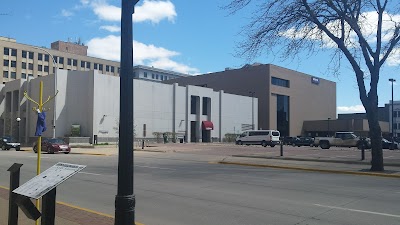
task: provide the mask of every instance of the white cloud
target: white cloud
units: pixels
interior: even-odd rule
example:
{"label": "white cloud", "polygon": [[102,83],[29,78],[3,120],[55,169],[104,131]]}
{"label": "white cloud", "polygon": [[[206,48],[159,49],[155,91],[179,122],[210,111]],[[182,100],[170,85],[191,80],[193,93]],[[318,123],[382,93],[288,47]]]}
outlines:
{"label": "white cloud", "polygon": [[365,112],[365,110],[363,106],[361,105],[356,105],[354,106],[339,106],[337,107],[338,113],[361,113]]}
{"label": "white cloud", "polygon": [[[165,1],[145,0],[142,5],[137,5],[135,8],[135,12],[133,15],[133,22],[139,22],[150,21],[153,23],[158,23],[162,20],[166,19],[169,21],[173,22],[177,15],[174,4],[168,0]],[[96,1],[91,4],[93,8],[94,13],[102,20],[109,21],[120,21],[121,17],[121,8],[116,6],[111,5],[103,1]]]}
{"label": "white cloud", "polygon": [[[176,62],[171,59],[172,57],[180,55],[180,53],[163,48],[152,45],[147,45],[133,40],[133,63],[141,65],[153,66],[157,68],[175,71],[178,72],[190,74],[194,74],[199,73],[198,69]],[[88,54],[91,56],[107,59],[109,60],[120,61],[120,36],[110,35],[103,38],[93,38],[87,43],[88,47]]]}
{"label": "white cloud", "polygon": [[121,30],[119,26],[101,26],[100,29],[106,30],[110,32],[120,32],[120,30]]}
{"label": "white cloud", "polygon": [[70,17],[74,15],[73,12],[63,9],[62,8],[61,15],[64,17]]}

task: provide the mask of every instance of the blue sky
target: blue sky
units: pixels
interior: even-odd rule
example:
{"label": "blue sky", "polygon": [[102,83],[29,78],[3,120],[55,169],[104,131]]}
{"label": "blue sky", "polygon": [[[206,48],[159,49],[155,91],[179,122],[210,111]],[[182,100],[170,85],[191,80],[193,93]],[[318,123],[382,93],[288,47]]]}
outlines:
{"label": "blue sky", "polygon": [[[249,22],[251,8],[234,15],[220,8],[231,0],[140,0],[136,6],[133,18],[134,24],[134,64],[145,65],[190,74],[196,74],[221,71],[227,67],[236,68],[240,67],[247,63],[270,63],[333,81],[337,83],[337,113],[363,112],[354,75],[348,64],[341,65],[341,76],[335,76],[327,70],[330,60],[329,49],[325,49],[321,52],[313,56],[300,55],[296,58],[282,61],[281,57],[266,53],[251,61],[241,58],[235,57],[237,43],[244,39],[240,34],[241,28]],[[75,41],[79,39],[89,47],[88,52],[90,56],[119,61],[120,47],[120,10],[121,0],[79,0],[57,1],[45,0],[37,1],[13,0],[3,4],[0,10],[1,27],[0,36],[15,38],[17,42],[50,48],[50,43],[58,40],[67,41]],[[380,79],[378,93],[380,107],[391,100],[391,84],[387,79],[394,78],[400,81],[398,77],[400,60],[392,59],[390,65],[383,68]],[[400,89],[396,83],[394,89],[394,100],[399,100]]]}

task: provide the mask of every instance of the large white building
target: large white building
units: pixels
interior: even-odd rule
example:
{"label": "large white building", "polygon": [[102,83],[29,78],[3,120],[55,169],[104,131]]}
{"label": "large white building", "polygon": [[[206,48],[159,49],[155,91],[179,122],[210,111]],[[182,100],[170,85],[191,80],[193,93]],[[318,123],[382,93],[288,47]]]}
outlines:
{"label": "large white building", "polygon": [[[138,79],[134,79],[134,123],[136,138],[154,139],[159,134],[168,132],[182,138],[185,137],[187,142],[198,142],[221,141],[227,133],[239,133],[257,123],[258,99],[226,93],[208,88],[188,85],[184,87],[173,84],[166,84]],[[79,71],[57,70],[57,88],[59,92],[56,98],[56,117],[55,125],[57,137],[67,137],[71,135],[72,125],[79,125],[81,132],[80,136],[90,142],[96,137],[99,142],[116,142],[118,137],[120,81],[119,77],[100,74],[97,70],[85,71]],[[18,138],[24,143],[32,143],[35,139],[34,135],[36,126],[37,115],[33,109],[36,105],[23,97],[24,90],[34,101],[39,101],[39,83],[43,80],[43,100],[46,101],[49,97],[54,95],[54,74],[27,80],[21,79],[10,81],[0,86],[0,135],[11,135]],[[47,131],[44,132],[43,137],[51,137],[53,133],[52,124],[54,103],[52,100],[44,106],[47,111]],[[17,122],[16,118],[21,118],[21,122]]]}

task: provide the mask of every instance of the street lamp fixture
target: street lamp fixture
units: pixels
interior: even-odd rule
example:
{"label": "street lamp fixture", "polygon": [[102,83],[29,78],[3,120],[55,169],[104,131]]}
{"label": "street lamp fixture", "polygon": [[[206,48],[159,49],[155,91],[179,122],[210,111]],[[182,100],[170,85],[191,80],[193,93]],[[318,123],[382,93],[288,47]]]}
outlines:
{"label": "street lamp fixture", "polygon": [[46,52],[51,58],[53,62],[53,67],[55,68],[54,73],[54,92],[55,96],[54,97],[53,114],[53,133],[52,137],[55,138],[56,138],[56,104],[57,86],[57,78],[58,64],[55,59],[53,55],[47,50],[46,49],[34,46],[33,48]]}
{"label": "street lamp fixture", "polygon": [[16,118],[17,126],[17,140],[19,144],[20,142],[20,124],[21,118],[19,117]]}
{"label": "street lamp fixture", "polygon": [[393,127],[394,123],[394,110],[393,89],[393,84],[396,80],[392,78],[389,79],[389,80],[392,84],[392,92],[391,109],[391,136],[392,140],[391,140],[392,142],[390,148],[390,150],[393,150],[394,148],[394,125]]}
{"label": "street lamp fixture", "polygon": [[252,99],[252,130],[256,129],[255,128],[254,119],[254,97],[255,93],[254,91],[250,91],[249,94],[251,95]]}

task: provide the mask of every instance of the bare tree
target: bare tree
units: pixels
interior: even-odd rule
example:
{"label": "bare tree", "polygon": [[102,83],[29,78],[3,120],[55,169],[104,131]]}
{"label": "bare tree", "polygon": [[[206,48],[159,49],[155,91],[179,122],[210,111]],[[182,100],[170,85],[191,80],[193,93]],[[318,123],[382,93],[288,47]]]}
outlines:
{"label": "bare tree", "polygon": [[[238,13],[247,6],[253,3],[257,4],[250,23],[242,31],[245,36],[244,41],[238,45],[239,55],[252,58],[268,50],[274,50],[276,46],[283,46],[283,51],[279,54],[284,57],[295,56],[302,51],[313,54],[321,50],[332,49],[333,66],[337,73],[343,59],[347,60],[353,69],[358,86],[361,101],[366,111],[369,124],[372,149],[371,171],[384,171],[381,130],[378,120],[378,97],[377,88],[381,69],[389,57],[400,52],[399,44],[400,36],[400,15],[395,14],[400,12],[398,0],[230,0],[230,4],[225,7],[232,13]],[[367,84],[368,79],[370,84],[369,89]]]}

